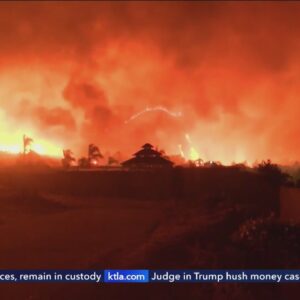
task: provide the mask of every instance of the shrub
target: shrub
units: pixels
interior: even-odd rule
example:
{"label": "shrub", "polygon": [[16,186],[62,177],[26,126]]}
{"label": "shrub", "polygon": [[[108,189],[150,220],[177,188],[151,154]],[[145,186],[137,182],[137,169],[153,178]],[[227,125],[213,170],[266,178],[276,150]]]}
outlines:
{"label": "shrub", "polygon": [[249,220],[242,224],[234,235],[234,240],[245,252],[249,259],[249,263],[253,262],[259,264],[260,266],[267,265],[273,268],[276,267],[300,267],[300,226],[296,225],[279,223],[273,214],[268,217]]}
{"label": "shrub", "polygon": [[277,164],[274,164],[269,160],[266,161],[263,161],[255,167],[256,171],[266,177],[272,184],[277,185],[288,184],[291,176],[285,173],[279,168]]}

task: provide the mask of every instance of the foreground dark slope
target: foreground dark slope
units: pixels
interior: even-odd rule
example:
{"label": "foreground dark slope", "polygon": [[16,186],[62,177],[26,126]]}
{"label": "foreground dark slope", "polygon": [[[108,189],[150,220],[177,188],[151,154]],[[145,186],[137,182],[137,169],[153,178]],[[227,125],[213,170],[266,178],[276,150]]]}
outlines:
{"label": "foreground dark slope", "polygon": [[[233,239],[241,224],[251,217],[269,214],[278,210],[278,188],[271,185],[262,177],[254,173],[234,168],[217,168],[215,169],[175,169],[167,171],[73,171],[69,172],[54,170],[7,170],[0,173],[1,191],[1,212],[0,237],[3,242],[0,248],[0,261],[3,268],[14,269],[67,269],[142,268],[222,268],[263,267],[264,258],[255,255],[249,257],[250,249],[243,249]],[[234,290],[225,285],[216,289],[214,285],[194,285],[108,286],[102,287],[96,284],[31,284],[13,285],[3,284],[1,290],[7,299],[97,299],[101,298],[110,299],[120,298],[125,293],[136,299],[170,298],[174,299],[193,298],[205,295],[207,299],[237,299],[249,294],[250,299],[260,299],[269,295],[279,295],[278,289],[257,289],[257,293],[234,285]],[[281,254],[276,252],[273,258]]]}

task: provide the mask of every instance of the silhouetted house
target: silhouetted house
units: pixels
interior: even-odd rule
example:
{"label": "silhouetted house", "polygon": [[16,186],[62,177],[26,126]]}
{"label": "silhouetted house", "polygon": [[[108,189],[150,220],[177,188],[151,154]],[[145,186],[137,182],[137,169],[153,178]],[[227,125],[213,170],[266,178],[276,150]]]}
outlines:
{"label": "silhouetted house", "polygon": [[158,152],[159,151],[154,150],[152,145],[148,143],[144,144],[146,145],[143,145],[141,150],[135,153],[133,158],[123,162],[122,164],[124,167],[137,168],[141,168],[148,167],[146,168],[161,167],[171,167],[173,166],[173,162],[162,156],[162,153]]}

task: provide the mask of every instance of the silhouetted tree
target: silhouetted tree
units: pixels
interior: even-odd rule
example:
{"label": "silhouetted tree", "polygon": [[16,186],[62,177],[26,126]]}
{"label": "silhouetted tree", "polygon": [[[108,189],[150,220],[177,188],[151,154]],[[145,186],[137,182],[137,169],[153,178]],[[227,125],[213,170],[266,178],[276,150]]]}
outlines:
{"label": "silhouetted tree", "polygon": [[108,159],[108,165],[115,165],[113,164],[118,165],[119,163],[119,161],[113,157],[111,156],[109,156]]}
{"label": "silhouetted tree", "polygon": [[23,137],[23,153],[26,154],[30,152],[31,150],[31,144],[33,141],[33,139],[29,137],[24,134]]}
{"label": "silhouetted tree", "polygon": [[217,161],[206,161],[208,162],[204,162],[204,166],[209,167],[222,167],[222,166],[221,162]]}
{"label": "silhouetted tree", "polygon": [[255,169],[261,174],[265,176],[272,184],[277,185],[281,185],[286,184],[289,182],[290,176],[282,171],[278,166],[277,164],[273,164],[269,158],[267,161],[263,161],[259,164],[257,166]]}
{"label": "silhouetted tree", "polygon": [[64,158],[62,160],[62,164],[64,168],[69,168],[75,161],[74,155],[72,151],[69,149],[65,149],[64,148],[63,153]]}
{"label": "silhouetted tree", "polygon": [[78,166],[81,168],[85,168],[89,167],[89,160],[85,157],[83,157],[79,159],[78,162]]}
{"label": "silhouetted tree", "polygon": [[100,151],[98,147],[97,146],[93,144],[89,144],[88,149],[88,158],[89,166],[96,165],[98,164],[99,160],[99,159],[103,158],[103,156]]}
{"label": "silhouetted tree", "polygon": [[200,159],[193,160],[189,160],[188,162],[188,166],[191,167],[199,167],[204,166],[204,162],[203,160],[199,158]]}
{"label": "silhouetted tree", "polygon": [[247,164],[245,163],[237,163],[233,162],[231,165],[232,167],[243,170],[247,169]]}

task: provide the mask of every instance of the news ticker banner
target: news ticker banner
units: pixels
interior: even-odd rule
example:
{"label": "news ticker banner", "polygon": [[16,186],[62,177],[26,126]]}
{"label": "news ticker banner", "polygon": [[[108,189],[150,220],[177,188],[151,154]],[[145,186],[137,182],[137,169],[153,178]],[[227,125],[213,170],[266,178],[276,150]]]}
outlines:
{"label": "news ticker banner", "polygon": [[13,270],[0,270],[0,282],[22,283],[29,282],[69,282],[74,283],[79,282],[102,283],[181,283],[203,283],[246,282],[288,283],[300,283],[300,270],[146,270],[142,269],[140,270]]}

